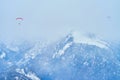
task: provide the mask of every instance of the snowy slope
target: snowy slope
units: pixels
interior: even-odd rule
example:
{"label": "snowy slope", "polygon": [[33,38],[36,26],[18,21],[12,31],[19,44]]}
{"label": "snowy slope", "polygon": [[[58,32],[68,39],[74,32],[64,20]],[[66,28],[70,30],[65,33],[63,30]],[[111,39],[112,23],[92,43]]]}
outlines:
{"label": "snowy slope", "polygon": [[90,46],[95,46],[102,49],[109,49],[109,44],[106,42],[98,38],[93,34],[91,35],[92,34],[84,35],[77,32],[74,32],[70,33],[70,34],[66,36],[66,38],[61,41],[59,45],[61,45],[62,44],[63,45],[62,43],[64,43],[64,45],[63,47],[53,55],[53,59],[56,55],[59,56],[63,55],[66,50],[71,46],[74,44],[84,44]]}
{"label": "snowy slope", "polygon": [[99,38],[93,34],[91,34],[91,33],[85,36],[86,35],[81,35],[81,34],[77,32],[74,32],[71,34],[74,38],[74,42],[77,43],[81,43],[90,45],[94,45],[101,48],[106,48],[107,50],[108,46],[107,48],[108,44],[108,43],[104,41],[100,40],[100,38]]}
{"label": "snowy slope", "polygon": [[24,80],[119,80],[120,78],[120,60],[119,45],[117,44],[112,43],[110,44],[102,39],[98,37],[94,34],[81,35],[80,33],[76,32],[72,32],[58,41],[54,43],[49,44],[49,45],[42,42],[38,42],[33,45],[29,45],[21,44],[21,46],[14,46],[4,45],[2,44],[0,48],[0,66],[1,64],[0,73],[0,79],[15,80],[23,79]]}

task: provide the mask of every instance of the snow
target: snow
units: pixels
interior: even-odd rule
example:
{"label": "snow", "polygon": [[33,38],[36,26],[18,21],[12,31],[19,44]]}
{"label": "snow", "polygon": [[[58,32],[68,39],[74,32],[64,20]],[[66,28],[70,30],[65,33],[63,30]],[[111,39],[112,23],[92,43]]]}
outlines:
{"label": "snow", "polygon": [[[104,41],[101,40],[95,36],[86,36],[74,33],[70,35],[64,38],[64,40],[62,37],[62,41],[58,42],[58,44],[55,43],[54,46],[49,45],[44,47],[44,45],[38,43],[33,46],[29,49],[26,49],[25,54],[24,52],[22,56],[19,60],[15,60],[18,64],[15,63],[10,60],[6,60],[5,66],[9,66],[8,67],[4,69],[12,70],[15,69],[15,71],[23,75],[24,75],[25,78],[33,80],[47,79],[50,80],[50,79],[55,80],[73,80],[71,79],[78,80],[90,80],[94,79],[95,80],[100,80],[98,79],[104,80],[110,77],[120,77],[119,74],[120,73],[119,64],[120,63],[118,59],[120,57],[116,54],[118,53],[114,54],[114,51],[106,50],[99,49],[98,47],[103,48],[107,48],[107,46],[108,44]],[[3,51],[0,56],[2,58],[4,58],[7,54],[7,50],[5,55],[4,51],[5,52],[6,51],[0,50]],[[15,80],[19,80],[19,76],[15,76],[14,78]],[[84,44],[82,45],[89,46],[87,47],[81,47],[80,43]],[[8,76],[9,78],[9,74],[7,73],[6,80]],[[95,45],[95,47],[91,47],[91,45]],[[4,68],[4,64],[3,67],[1,64],[1,68]],[[91,50],[87,50],[90,46],[90,48]],[[91,48],[95,48],[94,49],[93,51]],[[14,65],[18,65],[14,67]],[[117,49],[116,47],[115,51]],[[21,64],[19,64],[20,61]],[[111,45],[110,48],[112,47]],[[118,80],[120,79],[115,79]],[[51,56],[52,54],[52,58]],[[109,72],[108,70],[109,68]]]}
{"label": "snow", "polygon": [[89,64],[87,61],[83,63],[84,65],[88,66]]}
{"label": "snow", "polygon": [[17,64],[19,65],[24,64],[30,60],[35,58],[38,54],[42,54],[40,53],[42,49],[45,45],[45,44],[40,43],[36,43],[34,47],[29,51],[25,53],[24,58],[21,59]]}
{"label": "snow", "polygon": [[2,59],[6,57],[6,53],[4,52],[2,52],[0,56],[0,59]]}
{"label": "snow", "polygon": [[79,43],[91,45],[94,45],[98,47],[108,49],[108,45],[107,47],[108,44],[104,41],[103,41],[96,37],[93,37],[91,38],[79,33],[80,32],[73,32],[72,35],[74,37],[74,41],[75,43]]}
{"label": "snow", "polygon": [[7,45],[7,48],[13,51],[18,52],[19,52],[19,48],[17,46],[13,45]]}
{"label": "snow", "polygon": [[79,43],[83,44],[94,45],[100,48],[108,49],[108,44],[104,41],[101,40],[93,34],[88,34],[87,36],[82,34],[82,33],[77,32],[73,32],[69,35],[68,36],[67,38],[66,36],[65,42],[68,41],[69,38],[72,37],[73,37],[73,42],[69,42],[61,49],[53,55],[53,58],[58,57],[64,55],[65,51],[74,43]]}
{"label": "snow", "polygon": [[53,56],[54,59],[55,57],[63,55],[66,50],[72,45],[72,42],[69,43],[68,43],[62,48],[64,49],[59,50],[57,54],[56,52]]}
{"label": "snow", "polygon": [[13,63],[9,61],[6,63],[10,66],[14,65],[13,64]]}
{"label": "snow", "polygon": [[26,76],[33,80],[40,80],[34,73],[30,72],[27,74],[26,75]]}
{"label": "snow", "polygon": [[19,76],[18,78],[16,75],[15,80],[19,80]]}
{"label": "snow", "polygon": [[25,73],[24,69],[16,69],[17,72],[24,75],[29,78],[33,80],[41,80],[35,75],[36,74],[31,72]]}
{"label": "snow", "polygon": [[16,69],[16,73],[17,72],[21,74],[25,74],[24,69]]}

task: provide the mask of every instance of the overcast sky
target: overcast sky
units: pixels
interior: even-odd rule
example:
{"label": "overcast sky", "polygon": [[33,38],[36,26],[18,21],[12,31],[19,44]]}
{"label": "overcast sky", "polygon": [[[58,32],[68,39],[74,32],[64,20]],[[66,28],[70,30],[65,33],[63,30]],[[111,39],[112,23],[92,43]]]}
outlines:
{"label": "overcast sky", "polygon": [[[9,41],[18,40],[29,39],[27,40],[46,39],[52,41],[54,41],[59,38],[65,35],[70,32],[70,31],[75,30],[82,32],[91,32],[102,36],[107,39],[112,40],[120,40],[120,0],[0,0],[0,40]],[[22,17],[24,20],[25,21],[21,21],[21,25],[18,25],[18,21],[16,21],[17,16],[18,17]]]}

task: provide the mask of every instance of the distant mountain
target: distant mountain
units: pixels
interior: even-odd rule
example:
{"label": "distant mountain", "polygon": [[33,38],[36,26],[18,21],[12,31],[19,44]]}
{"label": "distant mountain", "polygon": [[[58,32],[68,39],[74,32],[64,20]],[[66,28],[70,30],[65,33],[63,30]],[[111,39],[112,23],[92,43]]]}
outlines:
{"label": "distant mountain", "polygon": [[15,80],[119,80],[120,78],[120,51],[119,44],[110,43],[101,39],[94,34],[88,33],[90,34],[82,35],[76,32],[72,32],[65,37],[53,43],[49,44],[38,42],[33,45],[26,45],[26,47],[24,42],[21,46],[15,46],[17,47],[13,49],[6,47],[8,45],[1,44],[0,49],[0,65],[2,65],[0,69],[0,73],[3,75],[0,75],[0,79]]}

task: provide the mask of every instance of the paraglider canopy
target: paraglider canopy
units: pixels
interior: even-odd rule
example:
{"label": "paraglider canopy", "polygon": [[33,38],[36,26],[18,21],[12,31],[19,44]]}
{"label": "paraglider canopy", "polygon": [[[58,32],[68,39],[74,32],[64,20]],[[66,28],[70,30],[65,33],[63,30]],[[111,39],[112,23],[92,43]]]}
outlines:
{"label": "paraglider canopy", "polygon": [[23,18],[21,17],[17,17],[16,20],[19,26],[20,24],[21,26],[21,22],[23,21]]}
{"label": "paraglider canopy", "polygon": [[17,17],[16,20],[22,20],[23,22],[23,18],[19,17]]}

